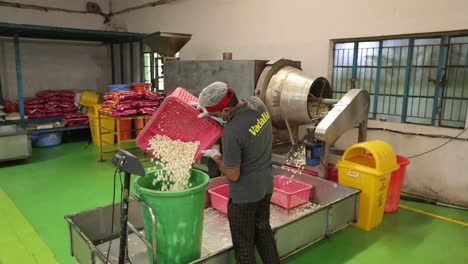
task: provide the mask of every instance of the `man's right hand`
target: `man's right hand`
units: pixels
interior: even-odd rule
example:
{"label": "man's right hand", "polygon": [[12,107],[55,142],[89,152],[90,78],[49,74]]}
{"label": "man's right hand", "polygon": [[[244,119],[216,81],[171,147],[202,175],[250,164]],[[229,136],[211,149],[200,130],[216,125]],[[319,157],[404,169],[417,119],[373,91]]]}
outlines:
{"label": "man's right hand", "polygon": [[190,101],[189,104],[195,107],[203,113],[201,113],[198,115],[198,118],[205,118],[210,116],[209,112],[207,111],[205,107],[202,106],[197,102]]}

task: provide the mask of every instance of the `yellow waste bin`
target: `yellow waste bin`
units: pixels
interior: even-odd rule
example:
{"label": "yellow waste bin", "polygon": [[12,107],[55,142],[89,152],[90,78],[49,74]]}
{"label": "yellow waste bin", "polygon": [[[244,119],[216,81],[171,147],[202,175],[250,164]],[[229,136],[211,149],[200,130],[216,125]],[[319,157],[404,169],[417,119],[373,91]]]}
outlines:
{"label": "yellow waste bin", "polygon": [[399,168],[394,151],[387,143],[379,140],[372,140],[353,145],[347,149],[343,155],[341,160],[336,163],[339,175],[339,183],[348,186],[362,190],[359,198],[358,221],[353,225],[368,231],[381,223],[383,217],[386,201],[386,197],[391,173]]}
{"label": "yellow waste bin", "polygon": [[[114,119],[105,115],[99,115],[99,109],[102,107],[101,104],[93,104],[89,107],[88,112],[89,124],[91,132],[92,140],[93,144],[97,146],[101,146],[101,139],[103,140],[102,145],[109,145],[114,144],[114,133],[113,133],[115,125]],[[99,116],[101,119],[101,126],[100,128],[99,123]],[[101,127],[105,130],[106,131],[102,131],[102,136],[101,133]]]}

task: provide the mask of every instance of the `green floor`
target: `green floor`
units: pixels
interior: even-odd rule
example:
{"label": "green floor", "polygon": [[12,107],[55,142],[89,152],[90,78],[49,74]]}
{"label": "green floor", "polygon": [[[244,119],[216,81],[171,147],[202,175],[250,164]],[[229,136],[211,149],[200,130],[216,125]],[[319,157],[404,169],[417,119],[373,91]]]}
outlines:
{"label": "green floor", "polygon": [[[85,148],[86,142],[72,142],[53,148],[33,150],[33,156],[28,162],[12,162],[0,164],[0,206],[1,218],[0,254],[0,263],[54,263],[51,252],[59,263],[77,263],[70,255],[67,226],[63,216],[110,203],[112,198],[112,178],[113,168],[110,162],[98,162],[98,149],[92,146]],[[332,236],[289,258],[285,263],[414,263],[468,263],[468,227],[404,209],[400,209],[397,213],[386,215],[382,224],[371,232],[366,232],[350,227]],[[468,223],[468,212],[408,202],[404,205]],[[22,249],[27,256],[20,257]],[[2,189],[8,196],[2,197]],[[16,249],[10,251],[8,247]],[[14,205],[9,203],[10,198]]]}

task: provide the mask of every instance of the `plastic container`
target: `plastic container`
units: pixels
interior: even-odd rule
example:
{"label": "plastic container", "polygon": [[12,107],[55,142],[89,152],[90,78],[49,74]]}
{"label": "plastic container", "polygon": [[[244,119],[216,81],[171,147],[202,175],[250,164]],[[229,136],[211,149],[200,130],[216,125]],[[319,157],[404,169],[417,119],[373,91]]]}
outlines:
{"label": "plastic container", "polygon": [[286,209],[290,209],[298,206],[305,203],[309,202],[310,194],[313,186],[291,178],[280,175],[276,175],[274,178],[274,188],[271,199],[271,203],[275,204]]}
{"label": "plastic container", "polygon": [[45,133],[32,133],[31,136],[32,146],[40,148],[41,147],[51,147],[59,145],[63,142],[62,141],[63,132],[61,131],[57,132]]}
{"label": "plastic container", "polygon": [[306,152],[306,164],[310,166],[316,166],[320,164],[320,159],[322,152],[322,146],[317,144],[318,145],[307,145],[305,150]]}
{"label": "plastic container", "polygon": [[210,189],[208,191],[210,195],[211,206],[221,212],[225,214],[227,214],[228,197],[229,193],[229,186],[228,184],[224,184]]}
{"label": "plastic container", "polygon": [[[115,124],[114,119],[108,116],[104,115],[99,115],[99,109],[103,106],[100,104],[92,104],[88,110],[88,115],[89,123],[92,139],[92,143],[97,146],[101,146],[101,138],[102,140],[102,145],[110,145],[114,144],[114,136],[112,132],[114,130]],[[101,119],[101,126],[99,126],[99,116]],[[101,127],[105,130],[101,135]]]}
{"label": "plastic container", "polygon": [[337,183],[338,183],[338,170],[334,163],[329,163],[328,166],[328,171],[327,180],[330,181]]}
{"label": "plastic container", "polygon": [[130,86],[126,84],[112,84],[108,86],[110,92],[123,91],[128,91],[130,90]]}
{"label": "plastic container", "polygon": [[151,83],[132,83],[131,86],[131,90],[136,91],[150,91],[151,87]]}
{"label": "plastic container", "polygon": [[144,127],[148,122],[150,119],[150,117],[139,117],[134,120],[134,125],[137,137],[139,135]]}
{"label": "plastic container", "polygon": [[143,117],[139,117],[134,120],[134,124],[136,135],[137,136],[138,136],[144,127],[145,123],[145,119]]}
{"label": "plastic container", "polygon": [[117,127],[117,122],[115,130],[120,141],[128,140],[132,138],[132,120],[130,119],[123,119],[125,120],[120,120],[118,121],[119,127]]}
{"label": "plastic container", "polygon": [[197,102],[197,98],[188,92],[181,88],[177,88],[171,95],[166,98],[158,109],[153,115],[142,131],[135,140],[139,148],[152,155],[152,153],[148,148],[148,142],[154,135],[165,135],[175,140],[176,139],[186,142],[200,142],[194,160],[198,160],[202,155],[201,151],[211,147],[221,135],[222,129],[218,122],[210,118],[201,118],[196,117],[201,113],[197,109],[189,104],[190,101]]}
{"label": "plastic container", "polygon": [[[339,183],[348,186],[358,189],[362,191],[359,198],[358,221],[353,225],[368,231],[381,223],[383,216],[389,182],[391,173],[399,168],[394,151],[387,143],[377,140],[373,140],[360,143],[353,145],[346,150],[341,160],[337,162],[338,172],[339,176],[338,179]],[[367,150],[371,155],[366,154]]]}
{"label": "plastic container", "polygon": [[[191,174],[190,181],[193,187],[183,191],[172,192],[162,191],[158,191],[158,185],[153,186],[154,172],[147,173],[145,177],[139,177],[134,183],[134,189],[136,194],[153,209],[155,215],[156,221],[157,259],[158,263],[184,264],[200,258],[201,252],[201,244],[203,224],[204,196],[206,188],[209,182],[209,178],[207,174],[199,170],[192,169]],[[142,207],[143,222],[145,235],[148,240],[152,243],[152,231],[151,218],[148,210]],[[149,263],[152,263],[152,251],[148,248]]]}
{"label": "plastic container", "polygon": [[396,155],[397,162],[400,166],[400,168],[392,172],[390,180],[384,212],[390,213],[398,211],[399,202],[405,174],[407,165],[410,163],[409,159],[405,157],[400,155]]}

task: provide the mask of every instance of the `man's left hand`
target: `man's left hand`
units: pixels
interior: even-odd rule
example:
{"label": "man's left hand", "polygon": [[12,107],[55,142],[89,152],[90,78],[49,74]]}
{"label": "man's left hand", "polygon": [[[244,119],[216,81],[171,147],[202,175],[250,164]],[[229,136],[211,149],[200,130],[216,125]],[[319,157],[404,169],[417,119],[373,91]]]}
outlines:
{"label": "man's left hand", "polygon": [[204,150],[202,152],[203,156],[212,158],[212,159],[217,156],[220,155],[220,156],[222,155],[218,149],[213,149],[214,148],[210,149]]}

